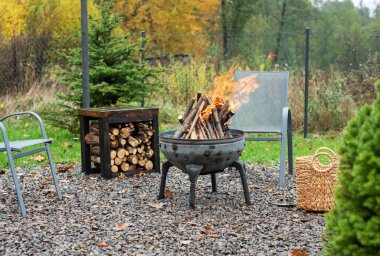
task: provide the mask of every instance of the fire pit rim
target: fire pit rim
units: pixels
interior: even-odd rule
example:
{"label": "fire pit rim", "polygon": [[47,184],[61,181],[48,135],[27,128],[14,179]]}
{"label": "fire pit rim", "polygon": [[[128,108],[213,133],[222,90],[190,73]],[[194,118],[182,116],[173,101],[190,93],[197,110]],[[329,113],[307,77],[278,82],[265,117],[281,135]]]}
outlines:
{"label": "fire pit rim", "polygon": [[217,144],[230,143],[240,141],[245,138],[245,134],[243,131],[236,129],[231,129],[230,131],[233,137],[231,138],[215,139],[211,139],[203,140],[199,139],[195,140],[196,139],[190,139],[172,138],[175,132],[175,130],[171,131],[163,132],[159,134],[159,139],[161,142],[168,143],[182,144],[203,145],[208,145]]}

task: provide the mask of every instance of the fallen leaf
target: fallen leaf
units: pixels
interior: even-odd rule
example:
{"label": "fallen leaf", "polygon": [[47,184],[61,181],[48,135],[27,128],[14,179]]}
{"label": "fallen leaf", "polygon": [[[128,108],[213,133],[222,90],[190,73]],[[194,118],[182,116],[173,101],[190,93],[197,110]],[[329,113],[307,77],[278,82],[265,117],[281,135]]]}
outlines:
{"label": "fallen leaf", "polygon": [[201,234],[202,233],[209,235],[213,233],[214,232],[214,228],[211,226],[205,226],[203,230],[201,230]]}
{"label": "fallen leaf", "polygon": [[300,249],[292,249],[292,250],[288,252],[288,256],[308,256],[307,252]]}
{"label": "fallen leaf", "polygon": [[32,156],[31,159],[39,162],[43,161],[45,158],[44,156],[40,155],[35,155],[37,156]]}
{"label": "fallen leaf", "polygon": [[271,189],[263,189],[262,192],[268,193],[272,193],[274,191]]}
{"label": "fallen leaf", "polygon": [[166,189],[164,193],[165,198],[172,199],[173,197],[173,192],[168,189]]}
{"label": "fallen leaf", "polygon": [[126,177],[127,176],[123,173],[122,173],[117,177],[120,179],[125,179]]}
{"label": "fallen leaf", "polygon": [[57,173],[61,173],[70,172],[73,168],[75,166],[72,165],[70,166],[59,168],[57,169]]}
{"label": "fallen leaf", "polygon": [[150,203],[149,206],[150,206],[157,209],[162,209],[163,208],[165,204],[163,203]]}
{"label": "fallen leaf", "polygon": [[183,240],[179,243],[187,245],[192,243],[192,240]]}
{"label": "fallen leaf", "polygon": [[100,248],[104,248],[108,247],[108,244],[107,244],[103,242],[102,243],[98,243],[96,246]]}
{"label": "fallen leaf", "polygon": [[118,223],[116,224],[114,229],[120,231],[120,230],[124,230],[128,227],[126,223]]}
{"label": "fallen leaf", "polygon": [[196,241],[201,241],[206,239],[202,237],[198,237],[193,239]]}
{"label": "fallen leaf", "polygon": [[68,142],[67,143],[66,141],[61,144],[61,145],[66,148],[71,148],[74,146]]}
{"label": "fallen leaf", "polygon": [[225,227],[232,229],[237,229],[238,227],[234,225],[228,224],[226,224]]}
{"label": "fallen leaf", "polygon": [[143,192],[140,197],[142,198],[146,198],[148,195],[148,193],[147,192]]}

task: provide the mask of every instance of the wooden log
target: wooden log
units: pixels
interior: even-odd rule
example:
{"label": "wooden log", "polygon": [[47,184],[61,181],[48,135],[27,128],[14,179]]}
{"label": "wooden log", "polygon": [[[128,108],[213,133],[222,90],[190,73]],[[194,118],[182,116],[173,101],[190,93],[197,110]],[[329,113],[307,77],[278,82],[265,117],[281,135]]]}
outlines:
{"label": "wooden log", "polygon": [[131,155],[127,156],[127,161],[135,165],[137,164],[139,160],[138,156],[134,155]]}
{"label": "wooden log", "polygon": [[117,128],[111,128],[110,131],[110,133],[116,136],[118,136],[120,132],[121,131]]}
{"label": "wooden log", "polygon": [[115,150],[110,150],[110,159],[115,159],[115,158],[117,155],[117,151]]}
{"label": "wooden log", "polygon": [[120,166],[121,170],[124,171],[128,171],[129,165],[127,162],[122,162],[122,164]]}
{"label": "wooden log", "polygon": [[222,120],[222,117],[228,112],[229,106],[230,105],[228,100],[226,100],[226,102],[224,104],[223,108],[219,111],[218,115],[220,120]]}
{"label": "wooden log", "polygon": [[186,137],[184,138],[189,139],[194,128],[196,123],[197,123],[198,120],[201,112],[202,111],[204,106],[206,102],[204,101],[203,100],[195,116],[193,121],[192,122],[190,127],[189,132],[186,136]]}
{"label": "wooden log", "polygon": [[197,101],[200,101],[198,100],[202,97],[202,93],[201,92],[197,92]]}
{"label": "wooden log", "polygon": [[198,112],[198,110],[204,101],[202,97],[197,103],[196,106],[189,114],[185,119],[183,123],[177,130],[173,136],[173,138],[181,138],[182,136],[185,132],[190,127],[195,116]]}
{"label": "wooden log", "polygon": [[182,117],[184,119],[188,116],[195,102],[195,98],[192,98],[188,104]]}
{"label": "wooden log", "polygon": [[128,138],[132,133],[132,131],[130,127],[123,127],[125,128],[121,128],[120,131],[120,137],[124,139]]}
{"label": "wooden log", "polygon": [[203,140],[206,139],[207,139],[207,137],[199,121],[197,125],[197,129],[199,132],[199,138]]}
{"label": "wooden log", "polygon": [[141,142],[138,142],[140,141],[136,138],[132,136],[129,136],[128,138],[128,142],[132,147],[136,148]]}
{"label": "wooden log", "polygon": [[154,150],[150,148],[151,149],[147,149],[146,152],[145,156],[149,159],[154,155]]}
{"label": "wooden log", "polygon": [[100,146],[92,146],[90,149],[90,151],[92,155],[96,155],[99,156],[100,154]]}
{"label": "wooden log", "polygon": [[144,144],[141,144],[140,147],[137,148],[137,152],[140,153],[144,152],[145,147]]}
{"label": "wooden log", "polygon": [[206,126],[206,125],[205,121],[200,121],[199,123],[202,130],[205,134],[205,138],[208,139],[212,138],[211,137],[211,136]]}
{"label": "wooden log", "polygon": [[115,135],[110,133],[109,135],[109,139],[112,140],[116,140],[117,138]]}
{"label": "wooden log", "polygon": [[211,139],[217,139],[215,132],[214,134],[214,129],[210,121],[211,120],[206,120],[205,123],[207,127],[207,131],[209,132],[210,138]]}
{"label": "wooden log", "polygon": [[131,165],[129,165],[128,170],[129,171],[133,171],[137,169],[137,165],[133,164]]}
{"label": "wooden log", "polygon": [[129,153],[129,155],[136,155],[137,151],[137,148],[132,147],[128,147],[127,149]]}
{"label": "wooden log", "polygon": [[183,117],[184,116],[178,116],[178,118],[177,118],[180,124],[183,124],[183,120],[184,122]]}
{"label": "wooden log", "polygon": [[91,123],[89,129],[89,130],[91,134],[98,135],[99,133],[99,127],[98,123]]}
{"label": "wooden log", "polygon": [[118,157],[117,156],[114,160],[114,164],[117,165],[121,165],[122,161],[122,159]]}
{"label": "wooden log", "polygon": [[[221,123],[216,108],[213,108],[212,111],[213,118],[217,133],[219,138],[224,138],[224,132],[223,132]],[[211,98],[207,98],[208,103],[211,105],[213,104]]]}
{"label": "wooden log", "polygon": [[124,147],[125,146],[127,142],[126,139],[121,138],[121,139],[118,140],[119,144],[120,147]]}
{"label": "wooden log", "polygon": [[145,164],[144,168],[149,171],[153,169],[153,162],[149,160],[147,160]]}
{"label": "wooden log", "polygon": [[87,144],[92,145],[99,145],[99,137],[98,135],[94,135],[89,133],[85,135],[84,140]]}
{"label": "wooden log", "polygon": [[118,140],[111,140],[110,143],[110,147],[114,149],[116,149],[118,146],[119,145]]}
{"label": "wooden log", "polygon": [[126,149],[122,148],[117,148],[116,152],[117,150],[117,157],[120,158],[124,158],[122,157],[126,156],[126,151],[127,153]]}
{"label": "wooden log", "polygon": [[91,156],[91,161],[94,163],[100,164],[101,162],[101,160],[99,156]]}
{"label": "wooden log", "polygon": [[221,124],[224,125],[235,113],[231,110],[229,110],[223,117],[221,121]]}
{"label": "wooden log", "polygon": [[138,164],[139,166],[144,167],[146,163],[146,160],[144,159],[140,160],[139,159]]}
{"label": "wooden log", "polygon": [[112,165],[111,167],[111,171],[114,173],[118,172],[119,168],[117,165]]}

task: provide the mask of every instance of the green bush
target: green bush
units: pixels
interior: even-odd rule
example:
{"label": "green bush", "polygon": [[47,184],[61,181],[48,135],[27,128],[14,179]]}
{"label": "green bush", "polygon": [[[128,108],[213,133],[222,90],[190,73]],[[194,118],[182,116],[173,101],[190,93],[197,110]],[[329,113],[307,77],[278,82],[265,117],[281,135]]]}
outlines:
{"label": "green bush", "polygon": [[377,100],[370,106],[366,105],[358,112],[356,117],[350,122],[346,130],[344,138],[344,143],[341,152],[341,158],[339,178],[339,184],[335,193],[335,204],[332,210],[327,214],[326,218],[327,222],[326,233],[328,240],[325,246],[325,251],[327,255],[379,255],[380,249],[380,128],[380,80],[376,83],[377,95]]}

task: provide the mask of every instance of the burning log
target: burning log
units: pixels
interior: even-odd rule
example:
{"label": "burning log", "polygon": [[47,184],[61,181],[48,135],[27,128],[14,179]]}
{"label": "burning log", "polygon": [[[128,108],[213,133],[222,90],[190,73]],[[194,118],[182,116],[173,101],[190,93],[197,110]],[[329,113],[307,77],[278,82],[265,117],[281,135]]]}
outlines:
{"label": "burning log", "polygon": [[173,138],[196,139],[215,139],[230,138],[231,134],[228,127],[231,118],[234,114],[234,112],[228,108],[230,107],[229,101],[224,102],[224,100],[218,97],[213,101],[208,97],[203,97],[198,95],[199,99],[198,100],[194,107],[193,107],[195,100],[193,99],[187,107],[184,115],[179,117],[180,126],[173,136]]}

